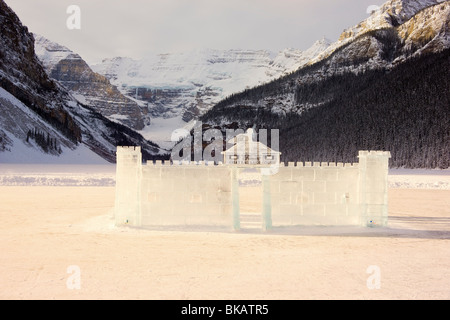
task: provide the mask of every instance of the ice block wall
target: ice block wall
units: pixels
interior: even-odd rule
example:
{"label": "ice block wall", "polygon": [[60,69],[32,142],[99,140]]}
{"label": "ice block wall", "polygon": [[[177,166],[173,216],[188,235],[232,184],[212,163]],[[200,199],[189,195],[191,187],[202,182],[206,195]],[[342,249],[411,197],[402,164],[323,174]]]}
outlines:
{"label": "ice block wall", "polygon": [[213,162],[205,163],[189,163],[173,164],[158,161],[154,162],[148,162],[142,169],[141,198],[140,204],[142,213],[141,226],[196,225],[221,226],[231,226],[232,222],[231,189],[231,172],[229,167],[222,165],[215,166]]}
{"label": "ice block wall", "polygon": [[271,222],[273,226],[302,225],[324,225],[328,226],[349,225],[376,226],[386,226],[388,217],[387,186],[389,152],[373,151],[359,151],[359,163],[332,163],[306,162],[288,163],[288,167],[281,164],[278,174],[269,176],[270,184],[269,196],[271,205]]}
{"label": "ice block wall", "polygon": [[326,163],[298,163],[289,163],[287,167],[281,166],[277,175],[270,176],[270,193],[272,208],[272,226],[295,225],[356,225],[360,224],[359,169],[358,164]]}

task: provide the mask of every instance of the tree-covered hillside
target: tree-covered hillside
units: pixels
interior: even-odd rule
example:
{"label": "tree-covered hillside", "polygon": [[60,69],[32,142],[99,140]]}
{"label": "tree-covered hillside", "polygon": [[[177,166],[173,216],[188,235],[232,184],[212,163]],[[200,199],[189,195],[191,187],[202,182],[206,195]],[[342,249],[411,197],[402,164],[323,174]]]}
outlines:
{"label": "tree-covered hillside", "polygon": [[250,105],[235,103],[239,101],[249,101],[253,95],[263,95],[266,90],[284,92],[290,81],[289,77],[231,97],[235,105],[227,101],[220,103],[201,118],[203,122],[224,127],[233,123],[241,128],[248,127],[280,129],[280,146],[283,161],[330,161],[355,162],[358,150],[388,150],[392,153],[391,167],[425,168],[448,168],[450,164],[450,49],[437,53],[424,54],[408,60],[392,69],[383,68],[332,75],[321,81],[295,86],[295,102],[300,105],[302,101],[327,101],[300,113],[294,112],[282,115],[273,112],[268,108],[260,108]]}

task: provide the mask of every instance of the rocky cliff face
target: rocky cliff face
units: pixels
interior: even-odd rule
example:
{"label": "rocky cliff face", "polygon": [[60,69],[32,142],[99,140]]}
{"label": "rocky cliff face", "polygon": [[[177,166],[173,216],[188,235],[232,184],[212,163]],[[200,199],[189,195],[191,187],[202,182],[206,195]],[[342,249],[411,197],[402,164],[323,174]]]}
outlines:
{"label": "rocky cliff face", "polygon": [[[79,153],[80,148],[89,153],[95,153],[108,161],[115,162],[115,150],[117,144],[141,145],[147,158],[165,152],[157,146],[143,139],[143,137],[127,127],[111,121],[92,109],[81,104],[75,99],[68,89],[49,77],[40,61],[35,54],[34,37],[20,21],[16,14],[6,5],[4,1],[0,0],[0,157],[0,161],[6,159],[32,162],[34,158],[38,159],[43,154],[57,159],[62,155]],[[87,78],[92,80],[92,76],[81,62],[77,73],[81,79]],[[67,71],[62,63],[58,74],[63,80]],[[107,80],[102,77],[98,77],[99,84]],[[68,54],[65,59],[76,58]]]}
{"label": "rocky cliff face", "polygon": [[[372,13],[369,18],[356,25],[345,30],[337,41],[329,46],[328,48],[311,60],[311,63],[315,63],[328,57],[338,49],[348,44],[356,41],[361,37],[377,30],[400,27],[396,31],[402,36],[406,35],[399,31],[405,27],[410,30],[426,30],[422,25],[429,23],[430,20],[442,25],[443,20],[447,20],[448,13],[442,12],[429,12],[434,10],[441,11],[448,10],[448,1],[440,0],[389,0]],[[440,27],[434,25],[434,31],[438,31]],[[419,22],[412,26],[413,21]]]}
{"label": "rocky cliff face", "polygon": [[75,142],[81,140],[81,130],[65,107],[65,99],[67,98],[59,89],[57,84],[48,78],[40,62],[35,55],[34,46],[34,38],[32,34],[28,32],[28,28],[21,23],[19,19],[12,10],[8,7],[4,1],[0,1],[0,86],[26,104],[34,111],[55,125],[60,127],[68,138]]}
{"label": "rocky cliff face", "polygon": [[115,121],[122,123],[135,130],[141,130],[150,120],[147,114],[147,109],[141,107],[135,102],[121,94],[119,90],[109,82],[107,78],[93,71],[81,57],[65,47],[55,43],[41,36],[36,35],[35,43],[37,56],[42,62],[49,76],[63,85],[82,103],[92,108],[103,115]]}

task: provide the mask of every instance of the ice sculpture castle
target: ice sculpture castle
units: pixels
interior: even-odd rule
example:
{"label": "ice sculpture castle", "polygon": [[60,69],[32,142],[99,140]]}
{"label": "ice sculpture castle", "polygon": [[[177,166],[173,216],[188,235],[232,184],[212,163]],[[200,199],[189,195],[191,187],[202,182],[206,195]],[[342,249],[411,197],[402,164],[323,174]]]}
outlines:
{"label": "ice sculpture castle", "polygon": [[240,210],[240,197],[239,176],[244,169],[252,168],[261,173],[261,192],[257,200],[261,202],[260,225],[261,230],[268,230],[274,227],[323,225],[324,226],[386,226],[388,219],[388,163],[391,153],[383,151],[359,151],[359,163],[289,162],[286,166],[283,162],[277,162],[277,170],[270,174],[262,173],[268,166],[262,162],[257,164],[247,161],[230,161],[230,152],[224,152],[224,162],[217,165],[213,162],[177,163],[157,161],[143,164],[140,147],[124,147],[117,147],[115,218],[116,225],[128,225],[140,227],[175,226],[204,226],[230,228],[240,230],[242,226],[242,214]]}

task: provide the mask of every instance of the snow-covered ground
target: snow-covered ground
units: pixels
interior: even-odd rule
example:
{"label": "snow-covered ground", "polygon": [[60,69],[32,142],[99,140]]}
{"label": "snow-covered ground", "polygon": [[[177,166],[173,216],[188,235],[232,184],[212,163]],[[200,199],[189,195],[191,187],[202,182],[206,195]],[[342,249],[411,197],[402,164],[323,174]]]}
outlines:
{"label": "snow-covered ground", "polygon": [[390,168],[388,178],[390,188],[397,188],[420,189],[433,189],[450,190],[450,169],[441,170],[437,169],[436,170],[420,169],[391,169]]}
{"label": "snow-covered ground", "polygon": [[242,232],[207,230],[148,230],[113,226],[113,219],[115,166],[35,165],[8,165],[0,163],[0,276],[0,299],[244,299],[248,300],[263,299],[450,299],[450,196],[448,170],[390,170],[389,223],[387,228],[325,227],[294,228],[265,232]]}
{"label": "snow-covered ground", "polygon": [[0,163],[0,185],[7,186],[105,186],[115,186],[115,165],[108,164],[86,165],[60,164],[8,164]]}

